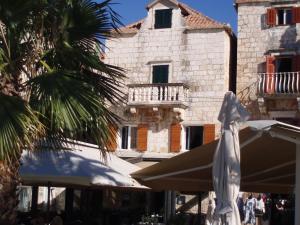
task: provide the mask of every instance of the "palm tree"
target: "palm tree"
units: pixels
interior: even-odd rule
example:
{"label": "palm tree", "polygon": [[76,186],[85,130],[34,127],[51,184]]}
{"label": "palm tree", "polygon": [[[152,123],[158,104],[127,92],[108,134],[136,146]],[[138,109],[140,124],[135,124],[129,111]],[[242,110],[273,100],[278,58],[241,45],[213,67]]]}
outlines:
{"label": "palm tree", "polygon": [[90,0],[0,0],[0,126],[0,225],[16,225],[17,189],[20,180],[18,172],[20,164],[20,159],[23,149],[33,150],[38,148],[41,143],[47,141],[49,147],[57,147],[65,138],[84,137],[89,130],[90,139],[99,144],[99,148],[104,155],[110,144],[109,138],[114,134],[114,128],[118,118],[110,109],[110,105],[117,105],[122,102],[121,83],[124,76],[123,70],[115,66],[106,64],[100,60],[100,56],[104,48],[104,40],[111,37],[111,29],[116,30],[120,23],[118,15],[111,8],[111,0],[106,0],[100,3]]}

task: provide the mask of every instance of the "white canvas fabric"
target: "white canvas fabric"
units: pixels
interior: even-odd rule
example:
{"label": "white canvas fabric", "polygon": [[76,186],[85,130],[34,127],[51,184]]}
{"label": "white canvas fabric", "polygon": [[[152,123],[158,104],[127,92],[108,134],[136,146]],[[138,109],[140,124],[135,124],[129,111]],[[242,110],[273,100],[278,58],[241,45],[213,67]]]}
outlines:
{"label": "white canvas fabric", "polygon": [[52,184],[54,186],[84,186],[88,187],[95,186],[123,187],[134,188],[147,188],[141,185],[129,175],[132,173],[140,169],[140,168],[126,161],[121,159],[112,153],[108,153],[107,160],[101,158],[99,150],[97,147],[89,144],[82,144],[80,145],[71,145],[70,150],[60,151],[41,151],[33,152],[23,151],[21,162],[20,175],[23,183],[29,185],[37,184],[42,185]]}
{"label": "white canvas fabric", "polygon": [[221,130],[222,134],[215,152],[213,164],[213,182],[217,200],[217,204],[215,212],[214,225],[240,225],[241,223],[238,209],[236,201],[239,193],[241,176],[240,169],[240,148],[238,131],[239,133],[239,124],[246,121],[250,116],[244,107],[240,103],[232,92],[227,92],[225,95],[218,119],[222,124],[222,128]]}

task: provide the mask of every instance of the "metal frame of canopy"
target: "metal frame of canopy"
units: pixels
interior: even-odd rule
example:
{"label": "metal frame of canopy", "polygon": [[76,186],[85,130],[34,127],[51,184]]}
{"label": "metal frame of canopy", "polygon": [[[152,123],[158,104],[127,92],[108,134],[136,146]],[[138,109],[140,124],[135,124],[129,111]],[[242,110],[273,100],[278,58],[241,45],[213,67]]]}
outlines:
{"label": "metal frame of canopy", "polygon": [[[291,193],[296,193],[296,202],[295,211],[300,212],[300,128],[275,121],[250,121],[246,127],[240,131],[241,155],[241,169],[242,173],[241,186],[241,191],[258,192]],[[208,144],[197,148],[191,151],[161,162],[157,164],[133,173],[132,176],[148,186],[158,190],[163,189],[176,190],[188,192],[196,192],[213,190],[212,185],[212,168],[213,156],[218,140]],[[300,214],[295,214],[295,225],[300,224]]]}

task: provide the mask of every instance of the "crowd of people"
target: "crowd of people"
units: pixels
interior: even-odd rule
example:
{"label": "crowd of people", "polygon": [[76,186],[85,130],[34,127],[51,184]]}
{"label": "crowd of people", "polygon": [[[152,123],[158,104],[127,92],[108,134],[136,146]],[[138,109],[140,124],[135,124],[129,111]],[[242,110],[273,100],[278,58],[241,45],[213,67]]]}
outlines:
{"label": "crowd of people", "polygon": [[[237,202],[238,207],[242,224],[247,225],[282,225],[289,224],[290,221],[293,221],[294,212],[293,209],[293,199],[288,197],[284,198],[280,195],[262,194],[244,193],[240,193]],[[209,199],[207,214],[205,225],[212,225],[214,216],[214,212],[216,205],[216,199]]]}

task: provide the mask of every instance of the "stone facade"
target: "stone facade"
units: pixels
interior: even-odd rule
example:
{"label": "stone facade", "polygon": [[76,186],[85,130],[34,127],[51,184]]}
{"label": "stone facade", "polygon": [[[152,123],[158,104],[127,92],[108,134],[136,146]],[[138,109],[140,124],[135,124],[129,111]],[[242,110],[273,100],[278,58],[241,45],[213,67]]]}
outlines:
{"label": "stone facade", "polygon": [[[217,124],[217,130],[219,126],[217,119],[219,110],[223,99],[224,93],[230,89],[231,76],[231,64],[233,44],[235,40],[230,28],[224,25],[218,27],[196,28],[187,25],[187,20],[183,15],[183,6],[174,4],[174,1],[155,1],[148,9],[148,14],[146,18],[139,23],[128,26],[122,30],[128,30],[130,27],[141,26],[133,32],[125,32],[120,35],[116,35],[115,39],[107,41],[108,50],[106,54],[105,62],[125,68],[127,72],[126,85],[152,84],[152,69],[154,65],[169,64],[169,83],[176,84],[183,84],[188,86],[188,97],[184,99],[183,107],[173,105],[163,106],[158,104],[154,107],[150,105],[145,100],[144,104],[134,107],[127,106],[120,114],[124,120],[124,124],[133,125],[137,125],[142,122],[149,124],[147,150],[142,156],[152,154],[151,157],[155,156],[155,153],[170,153],[170,125],[175,122],[179,122],[182,126],[181,150],[185,151],[185,126],[201,126],[205,124]],[[165,29],[154,29],[155,17],[155,11],[161,9],[168,9],[173,8],[172,15],[172,27]],[[200,14],[195,14],[195,16],[202,16],[210,22],[213,20]],[[137,155],[127,150],[127,155],[131,154],[136,156]],[[157,119],[151,120],[155,115],[159,115]],[[128,89],[124,91],[128,94]],[[118,142],[120,147],[120,139]]]}
{"label": "stone facade", "polygon": [[[286,118],[295,117],[298,106],[297,101],[298,93],[279,93],[266,96],[259,96],[258,91],[260,81],[259,76],[260,73],[266,73],[266,57],[271,55],[275,57],[292,56],[300,54],[300,24],[296,23],[284,25],[276,25],[272,26],[268,25],[268,18],[267,9],[274,9],[293,8],[299,5],[298,1],[258,0],[260,1],[242,0],[237,0],[238,22],[238,43],[237,66],[237,93],[242,102],[247,105],[252,114],[253,119],[282,118]],[[276,19],[278,23],[278,13]]]}

